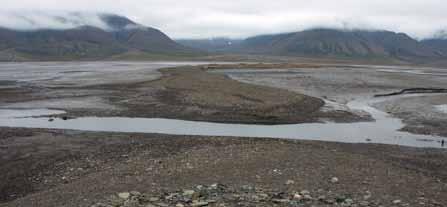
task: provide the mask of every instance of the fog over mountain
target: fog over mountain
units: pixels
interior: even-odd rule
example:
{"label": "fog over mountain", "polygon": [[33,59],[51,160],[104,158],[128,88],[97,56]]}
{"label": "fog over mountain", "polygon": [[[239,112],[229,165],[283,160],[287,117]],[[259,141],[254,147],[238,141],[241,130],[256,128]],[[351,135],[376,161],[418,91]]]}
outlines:
{"label": "fog over mountain", "polygon": [[393,0],[362,1],[354,0],[341,0],[336,2],[319,0],[309,2],[302,0],[278,0],[274,2],[263,0],[241,0],[236,3],[230,2],[195,0],[185,1],[162,0],[132,0],[111,2],[102,0],[67,0],[62,3],[55,0],[42,0],[37,3],[30,0],[7,1],[0,9],[0,59],[10,60],[97,59],[137,57],[143,59],[159,55],[186,56],[201,54],[208,52],[296,56],[394,59],[420,62],[447,58],[447,33],[445,19],[447,19],[444,3],[439,0],[429,0],[423,1],[409,0],[404,3]]}
{"label": "fog over mountain", "polygon": [[[17,0],[3,2],[0,11],[0,26],[21,29],[52,28],[68,28],[88,22],[88,24],[103,28],[102,24],[93,13],[113,13],[123,15],[141,24],[159,28],[173,38],[202,38],[219,37],[244,38],[261,34],[271,34],[300,31],[317,28],[387,30],[405,33],[416,39],[422,39],[432,37],[439,31],[447,29],[447,17],[445,0],[408,0],[403,2],[399,0],[341,0],[337,1],[319,0],[312,1],[298,0],[278,0],[274,1],[266,0],[219,1],[211,0],[190,0],[186,1],[166,0],[130,0],[122,1],[96,0],[67,0],[62,2],[54,0]],[[63,16],[63,20],[51,17],[60,11],[74,11],[83,13],[71,13],[57,16]]]}
{"label": "fog over mountain", "polygon": [[5,28],[19,30],[26,30],[49,29],[70,29],[78,27],[87,25],[97,27],[106,30],[112,29],[105,23],[101,17],[101,14],[96,13],[84,12],[41,12],[34,11],[32,12],[6,12],[0,13],[0,26]]}
{"label": "fog over mountain", "polygon": [[193,49],[181,45],[175,42],[161,31],[155,28],[143,26],[123,16],[111,14],[92,14],[68,13],[62,16],[39,14],[39,18],[35,20],[17,17],[14,21],[19,21],[24,25],[20,28],[14,28],[0,27],[0,61],[55,60],[75,60],[122,59],[149,59],[155,56],[160,57],[168,56],[172,57],[181,56],[190,56],[201,53]]}
{"label": "fog over mountain", "polygon": [[437,32],[433,35],[434,40],[435,39],[447,39],[447,30],[441,30]]}

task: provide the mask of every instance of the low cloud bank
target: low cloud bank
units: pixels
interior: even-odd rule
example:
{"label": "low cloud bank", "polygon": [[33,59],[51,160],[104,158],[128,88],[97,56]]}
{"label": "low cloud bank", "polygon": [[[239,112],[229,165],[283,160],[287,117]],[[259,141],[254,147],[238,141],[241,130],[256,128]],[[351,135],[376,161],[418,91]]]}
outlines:
{"label": "low cloud bank", "polygon": [[[299,31],[316,28],[328,28],[350,30],[358,29],[363,30],[386,30],[405,33],[416,39],[422,39],[434,37],[447,38],[447,26],[444,20],[447,18],[447,13],[438,11],[436,0],[428,0],[424,8],[418,12],[412,12],[421,5],[412,1],[412,5],[403,9],[396,4],[389,5],[383,4],[370,5],[357,3],[353,8],[347,6],[354,4],[349,0],[344,0],[338,4],[347,5],[342,8],[333,4],[320,6],[324,4],[312,4],[305,6],[299,5],[294,0],[288,8],[284,2],[272,8],[258,6],[270,4],[262,0],[266,4],[258,4],[249,0],[244,0],[239,4],[204,4],[199,0],[193,0],[189,3],[181,2],[176,3],[176,7],[171,7],[175,2],[158,2],[158,0],[147,0],[146,4],[140,3],[130,4],[121,2],[119,6],[110,3],[106,6],[100,7],[103,3],[96,0],[88,0],[98,5],[89,7],[91,9],[83,9],[84,5],[70,1],[73,9],[83,12],[61,12],[68,8],[61,7],[59,11],[56,6],[49,12],[45,10],[34,11],[24,8],[0,9],[0,27],[19,30],[56,29],[68,29],[86,25],[98,27],[107,30],[111,30],[101,18],[100,14],[109,13],[115,13],[128,17],[136,22],[146,26],[158,28],[174,39],[194,39],[220,37],[235,38],[239,39],[262,34],[273,34]],[[102,8],[102,13],[97,12],[94,8]],[[87,0],[76,0],[81,3]],[[48,3],[48,6],[57,5]]]}
{"label": "low cloud bank", "polygon": [[37,12],[0,12],[0,27],[17,30],[23,30],[54,29],[61,30],[66,29],[70,29],[82,26],[92,26],[100,28],[106,30],[110,29],[105,22],[101,19],[100,14],[83,12]]}

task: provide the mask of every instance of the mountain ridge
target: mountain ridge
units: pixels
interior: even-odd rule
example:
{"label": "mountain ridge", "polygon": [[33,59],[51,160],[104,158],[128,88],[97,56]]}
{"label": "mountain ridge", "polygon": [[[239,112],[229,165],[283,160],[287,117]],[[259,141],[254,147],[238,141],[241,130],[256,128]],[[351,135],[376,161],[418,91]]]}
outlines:
{"label": "mountain ridge", "polygon": [[94,18],[101,21],[91,25],[87,23],[95,21],[82,21],[81,14],[76,13],[67,18],[59,17],[54,17],[56,22],[64,22],[74,27],[62,29],[43,28],[28,30],[17,30],[0,27],[0,61],[47,60],[97,60],[113,58],[128,58],[145,59],[155,57],[194,57],[212,54],[234,54],[324,58],[373,59],[389,59],[416,63],[442,60],[447,57],[447,40],[445,31],[439,31],[432,39],[417,40],[403,33],[381,30],[348,30],[321,28],[312,29],[296,32],[260,35],[243,39],[218,38],[189,40],[185,39],[175,41],[158,29],[139,24],[124,16],[112,14],[99,14]]}
{"label": "mountain ridge", "polygon": [[[330,57],[353,58],[382,58],[393,59],[416,62],[436,60],[447,56],[447,51],[437,48],[433,48],[428,41],[419,41],[410,37],[404,33],[399,33],[383,30],[371,31],[373,30],[344,30],[321,28],[296,32],[262,35],[247,38],[218,52],[266,55],[288,56],[309,57]],[[178,42],[185,44],[186,40]],[[189,43],[188,46],[194,46]],[[202,43],[202,46],[207,44]]]}
{"label": "mountain ridge", "polygon": [[39,60],[61,60],[104,59],[131,51],[149,55],[154,53],[158,54],[173,55],[194,55],[199,53],[198,51],[178,44],[161,31],[155,28],[142,26],[123,16],[108,14],[101,14],[99,16],[110,29],[108,30],[93,26],[87,25],[83,25],[68,29],[48,29],[26,30],[16,30],[5,28],[0,28],[0,60],[11,61],[22,59]]}

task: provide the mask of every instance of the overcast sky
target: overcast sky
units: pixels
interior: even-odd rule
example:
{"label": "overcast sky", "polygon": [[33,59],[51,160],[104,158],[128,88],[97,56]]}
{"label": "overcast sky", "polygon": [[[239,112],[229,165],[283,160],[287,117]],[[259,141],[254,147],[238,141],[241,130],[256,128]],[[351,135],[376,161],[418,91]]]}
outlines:
{"label": "overcast sky", "polygon": [[[141,24],[158,28],[174,38],[199,38],[224,36],[229,37],[245,37],[260,34],[297,31],[315,27],[325,27],[367,29],[384,29],[407,33],[412,36],[418,38],[428,37],[442,29],[447,29],[447,2],[443,0],[241,0],[235,1],[213,0],[61,0],[1,0],[0,17],[0,26],[15,27],[20,28],[27,27],[23,19],[19,20],[11,14],[18,14],[29,16],[26,21],[36,23],[40,27],[51,23],[35,12],[56,13],[70,11],[93,12],[104,12],[115,13],[126,16]],[[94,24],[101,24],[92,16],[87,22]],[[51,27],[65,28],[72,25],[51,25]]]}

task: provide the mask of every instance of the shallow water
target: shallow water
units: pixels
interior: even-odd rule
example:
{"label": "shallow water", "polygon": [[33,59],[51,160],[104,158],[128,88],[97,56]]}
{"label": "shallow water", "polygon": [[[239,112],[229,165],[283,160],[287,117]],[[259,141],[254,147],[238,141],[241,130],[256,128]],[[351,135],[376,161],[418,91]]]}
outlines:
{"label": "shallow water", "polygon": [[[49,122],[47,118],[12,118],[21,116],[12,116],[8,114],[14,114],[14,110],[0,110],[0,114],[4,113],[7,116],[0,116],[0,126],[13,127],[64,129],[91,131],[122,132],[155,133],[178,135],[228,136],[245,137],[276,138],[329,141],[351,143],[377,143],[416,147],[426,147],[441,148],[439,141],[443,138],[433,136],[419,135],[398,131],[404,126],[400,119],[390,117],[389,115],[370,106],[385,99],[375,99],[373,100],[359,100],[351,102],[347,106],[353,110],[361,110],[369,113],[377,120],[373,122],[347,123],[314,123],[287,125],[276,125],[272,126],[262,125],[227,124],[175,120],[169,119],[147,118],[134,118],[112,117],[105,118],[91,117],[79,118],[65,121],[60,119]],[[41,115],[40,111],[34,111],[34,114],[29,111],[24,111],[18,110],[16,112],[34,116]],[[49,113],[59,113],[59,111],[46,111]]]}
{"label": "shallow water", "polygon": [[[371,106],[377,103],[394,97],[379,99],[358,99],[348,103],[349,110],[357,110],[369,113],[377,121],[373,122],[349,123],[315,123],[288,125],[277,125],[273,126],[259,125],[225,124],[164,119],[112,117],[103,118],[93,117],[86,117],[68,120],[56,119],[50,122],[48,118],[44,118],[40,116],[61,114],[63,111],[43,109],[0,109],[0,126],[11,127],[64,129],[91,131],[124,132],[155,133],[182,135],[226,136],[249,137],[285,138],[294,139],[329,141],[351,143],[377,143],[417,147],[430,147],[437,148],[441,147],[440,140],[445,139],[440,137],[421,135],[417,135],[399,131],[404,126],[400,119],[394,118]],[[140,78],[147,80],[152,76],[157,77],[159,68],[181,65],[195,65],[204,63],[194,62],[101,62],[58,63],[0,63],[0,87],[8,87],[17,83],[29,83],[46,86],[71,85],[84,85],[123,81],[134,81]],[[421,70],[405,70],[399,67],[370,67],[363,70],[374,68],[383,72],[398,72],[422,75],[444,75],[445,71],[437,70],[431,71],[427,69]],[[262,70],[253,70],[253,73],[270,73],[276,75],[287,75],[293,74],[301,75],[300,71],[288,69],[280,70]],[[341,105],[334,102],[326,101],[330,109],[339,108],[345,110],[346,105]],[[218,71],[229,74],[241,72],[246,73],[247,69],[242,70],[224,70]],[[447,110],[445,105],[441,105],[436,108],[441,111]],[[17,108],[30,105],[22,103],[12,106]],[[327,77],[327,80],[334,78],[334,73]],[[64,105],[51,100],[53,105]],[[39,107],[36,102],[32,102],[33,107]],[[120,75],[114,74],[118,71]]]}
{"label": "shallow water", "polygon": [[66,112],[58,110],[40,109],[29,109],[25,110],[13,109],[1,109],[0,112],[0,119],[5,119],[9,120],[15,118],[19,118],[34,117],[52,115],[63,114]]}
{"label": "shallow water", "polygon": [[407,73],[416,75],[420,75],[437,76],[447,76],[447,72],[446,71],[442,71],[438,70],[437,71],[427,70],[415,69],[411,70],[395,69],[381,69],[377,71],[383,72],[394,73]]}
{"label": "shallow water", "polygon": [[447,104],[442,104],[444,105],[438,105],[434,107],[440,112],[445,113],[447,114]]}
{"label": "shallow water", "polygon": [[120,82],[157,79],[160,75],[158,69],[178,66],[191,65],[197,65],[208,64],[212,62],[123,62],[99,62],[43,62],[9,63],[0,63],[0,87],[4,85],[23,84],[28,84],[48,86],[71,86],[80,85],[78,86],[103,84]]}

